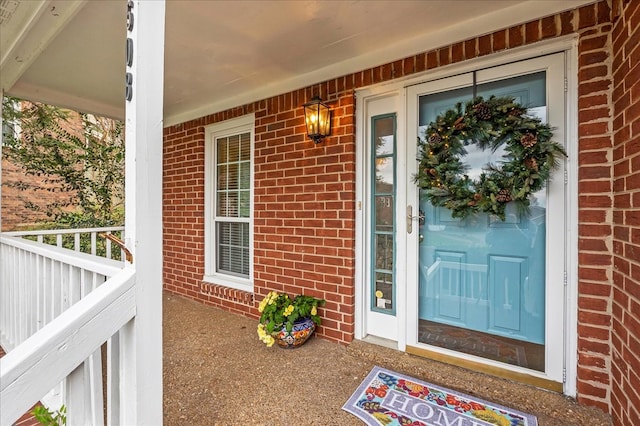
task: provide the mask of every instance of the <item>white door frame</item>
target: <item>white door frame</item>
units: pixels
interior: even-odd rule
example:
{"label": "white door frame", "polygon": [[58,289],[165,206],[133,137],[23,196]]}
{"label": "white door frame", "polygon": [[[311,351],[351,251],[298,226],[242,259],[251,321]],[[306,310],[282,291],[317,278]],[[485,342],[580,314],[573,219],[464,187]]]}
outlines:
{"label": "white door frame", "polygon": [[[404,113],[405,98],[403,90],[378,87],[362,91],[356,98],[356,110],[360,112],[356,126],[357,140],[357,163],[363,167],[357,167],[356,191],[357,195],[356,210],[356,219],[357,227],[362,227],[357,231],[356,246],[356,266],[356,282],[361,283],[357,288],[355,312],[356,322],[356,339],[370,338],[380,343],[403,350],[404,344],[406,317],[405,310],[396,308],[403,305],[406,296],[405,287],[397,285],[395,295],[396,311],[395,315],[373,312],[368,309],[370,297],[371,281],[370,253],[371,237],[369,230],[371,229],[370,216],[370,192],[371,172],[367,164],[370,157],[370,147],[371,137],[369,133],[371,117],[391,113],[396,114],[396,166],[404,168],[405,144],[401,143],[405,138]],[[396,179],[396,199],[394,215],[398,232],[404,228],[403,218],[405,213],[398,207],[403,205],[406,192],[404,179]],[[394,277],[404,275],[404,265],[399,262],[394,262]],[[404,258],[404,243],[396,242],[396,259]],[[372,320],[376,325],[376,333],[371,333],[370,326]]]}
{"label": "white door frame", "polygon": [[[577,36],[571,35],[498,53],[429,71],[416,76],[356,91],[356,212],[355,339],[366,339],[369,334],[366,325],[366,291],[369,284],[367,277],[368,260],[366,253],[369,228],[365,206],[368,199],[367,189],[368,141],[366,133],[368,122],[366,107],[371,100],[383,96],[396,96],[404,100],[407,87],[425,82],[473,71],[559,52],[565,52],[565,106],[565,136],[568,158],[565,171],[566,187],[565,237],[566,249],[565,316],[558,320],[565,325],[564,349],[565,378],[564,393],[571,396],[576,396],[577,360],[577,253],[577,224],[578,212],[577,193],[578,159],[577,128],[578,70]],[[397,298],[398,338],[395,346],[402,351],[406,350],[408,333],[405,307],[412,302],[405,291],[398,288]],[[404,225],[400,223],[406,214],[406,186],[402,195],[399,181],[396,215],[399,231]],[[397,110],[398,133],[408,134],[406,108],[402,104]],[[398,136],[399,151],[412,141],[405,142]]]}

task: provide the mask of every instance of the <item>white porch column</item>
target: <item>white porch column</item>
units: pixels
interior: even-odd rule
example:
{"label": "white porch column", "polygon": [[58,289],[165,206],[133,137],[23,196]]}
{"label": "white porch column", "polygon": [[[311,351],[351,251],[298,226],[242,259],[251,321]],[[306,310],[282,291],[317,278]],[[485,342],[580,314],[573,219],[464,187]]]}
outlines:
{"label": "white porch column", "polygon": [[143,1],[128,1],[129,16],[127,20],[128,54],[127,74],[130,99],[126,101],[126,149],[125,218],[126,242],[133,254],[133,264],[128,266],[136,269],[136,316],[121,335],[122,339],[120,386],[120,425],[161,425],[163,420],[162,365],[162,156],[165,0]]}

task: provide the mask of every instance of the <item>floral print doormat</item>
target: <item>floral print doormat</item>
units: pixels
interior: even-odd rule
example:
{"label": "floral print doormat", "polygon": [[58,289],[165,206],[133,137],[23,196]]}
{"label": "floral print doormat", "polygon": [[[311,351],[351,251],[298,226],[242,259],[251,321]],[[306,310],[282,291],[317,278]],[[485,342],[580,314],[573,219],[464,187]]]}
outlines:
{"label": "floral print doormat", "polygon": [[371,426],[378,425],[391,426],[402,425],[427,426],[537,426],[537,420],[535,416],[516,410],[475,398],[407,376],[375,366],[342,408],[346,411],[356,416]]}

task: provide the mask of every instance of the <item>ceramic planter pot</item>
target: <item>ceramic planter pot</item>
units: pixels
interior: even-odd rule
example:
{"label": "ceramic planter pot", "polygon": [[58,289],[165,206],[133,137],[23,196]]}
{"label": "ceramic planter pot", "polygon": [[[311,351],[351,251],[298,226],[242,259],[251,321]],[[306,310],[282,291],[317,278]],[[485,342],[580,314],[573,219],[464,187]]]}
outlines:
{"label": "ceramic planter pot", "polygon": [[283,325],[282,329],[278,332],[274,332],[273,336],[277,345],[282,348],[288,349],[297,348],[306,342],[315,330],[316,326],[314,322],[309,318],[303,318],[294,322],[292,330],[289,333]]}

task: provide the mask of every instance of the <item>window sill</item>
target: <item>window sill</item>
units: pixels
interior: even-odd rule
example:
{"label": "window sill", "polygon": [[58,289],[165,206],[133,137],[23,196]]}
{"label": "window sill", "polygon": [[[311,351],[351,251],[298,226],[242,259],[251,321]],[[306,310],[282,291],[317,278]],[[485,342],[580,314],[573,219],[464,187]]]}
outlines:
{"label": "window sill", "polygon": [[203,278],[203,283],[208,284],[225,287],[232,289],[253,293],[253,282],[247,279],[235,278],[230,276],[215,274],[217,275],[205,275]]}

